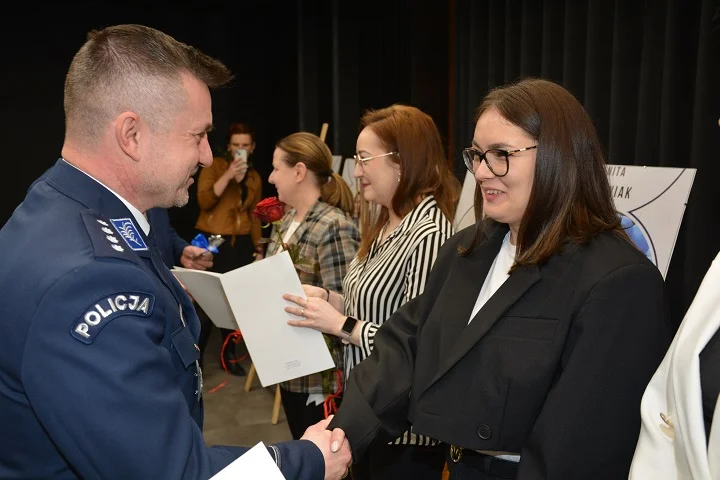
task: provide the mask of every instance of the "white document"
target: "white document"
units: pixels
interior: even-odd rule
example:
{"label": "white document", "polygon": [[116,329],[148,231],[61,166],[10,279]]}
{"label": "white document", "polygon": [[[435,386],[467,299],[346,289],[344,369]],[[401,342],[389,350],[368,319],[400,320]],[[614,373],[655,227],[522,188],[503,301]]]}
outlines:
{"label": "white document", "polygon": [[211,478],[210,480],[226,480],[249,479],[278,480],[286,480],[262,442],[260,442]]}
{"label": "white document", "polygon": [[[214,323],[219,326],[229,318],[235,322],[241,331],[261,383],[264,387],[336,367],[322,334],[316,330],[291,326],[286,323],[291,318],[302,319],[284,311],[284,307],[296,305],[281,298],[283,294],[288,293],[305,298],[303,289],[288,252],[283,252],[223,274],[211,274],[207,272],[175,268],[173,271]],[[195,281],[186,281],[193,276]],[[228,305],[231,312],[225,311]]]}
{"label": "white document", "polygon": [[237,330],[238,326],[223,289],[221,281],[222,274],[214,272],[196,270],[179,267],[174,267],[172,272],[191,294],[195,300],[207,314],[214,324],[221,328],[232,330]]}

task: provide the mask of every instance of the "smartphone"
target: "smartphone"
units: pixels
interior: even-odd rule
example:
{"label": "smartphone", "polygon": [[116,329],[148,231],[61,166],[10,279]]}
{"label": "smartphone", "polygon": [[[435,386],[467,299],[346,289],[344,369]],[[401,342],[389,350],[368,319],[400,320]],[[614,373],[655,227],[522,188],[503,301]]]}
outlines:
{"label": "smartphone", "polygon": [[244,161],[247,165],[248,168],[252,168],[252,164],[248,161],[248,151],[244,149],[239,149],[234,151],[234,160],[240,159]]}
{"label": "smartphone", "polygon": [[240,159],[246,162],[248,158],[248,154],[247,150],[243,149],[237,149],[239,150],[235,150],[234,156],[234,160],[236,160]]}

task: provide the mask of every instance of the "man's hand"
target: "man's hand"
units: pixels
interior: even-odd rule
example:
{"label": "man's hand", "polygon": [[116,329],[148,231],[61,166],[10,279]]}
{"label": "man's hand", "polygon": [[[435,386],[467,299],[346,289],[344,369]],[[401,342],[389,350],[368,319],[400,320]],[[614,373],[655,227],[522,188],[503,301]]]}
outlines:
{"label": "man's hand", "polygon": [[183,249],[181,259],[181,263],[184,268],[202,270],[212,267],[213,263],[213,253],[204,248],[190,245]]}
{"label": "man's hand", "polygon": [[352,459],[349,443],[345,441],[344,432],[340,429],[336,429],[332,432],[326,429],[332,419],[332,415],[328,418],[308,427],[301,439],[312,441],[322,452],[325,463],[325,480],[338,480],[346,477],[348,473],[348,469]]}

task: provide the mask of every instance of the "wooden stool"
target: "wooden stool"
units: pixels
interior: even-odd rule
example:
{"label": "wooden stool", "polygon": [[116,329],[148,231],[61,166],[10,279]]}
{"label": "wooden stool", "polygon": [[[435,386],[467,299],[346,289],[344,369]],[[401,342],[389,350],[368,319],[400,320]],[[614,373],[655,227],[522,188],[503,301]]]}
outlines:
{"label": "wooden stool", "polygon": [[[271,422],[274,426],[278,424],[280,408],[281,404],[281,396],[279,383],[276,388],[271,418]],[[246,381],[245,386],[245,391],[248,392],[251,390],[256,370],[253,363],[248,372]]]}

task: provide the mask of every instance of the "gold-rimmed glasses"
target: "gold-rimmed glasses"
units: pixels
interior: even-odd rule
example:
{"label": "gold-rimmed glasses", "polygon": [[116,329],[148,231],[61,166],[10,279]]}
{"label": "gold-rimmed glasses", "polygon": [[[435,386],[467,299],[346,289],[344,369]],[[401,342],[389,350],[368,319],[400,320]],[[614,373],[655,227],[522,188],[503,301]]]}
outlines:
{"label": "gold-rimmed glasses", "polygon": [[399,155],[399,152],[390,152],[377,155],[366,157],[361,157],[359,153],[353,154],[353,158],[356,164],[356,165],[360,165],[361,170],[364,170],[365,163],[373,159],[393,155]]}

